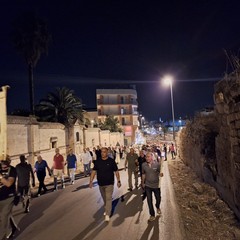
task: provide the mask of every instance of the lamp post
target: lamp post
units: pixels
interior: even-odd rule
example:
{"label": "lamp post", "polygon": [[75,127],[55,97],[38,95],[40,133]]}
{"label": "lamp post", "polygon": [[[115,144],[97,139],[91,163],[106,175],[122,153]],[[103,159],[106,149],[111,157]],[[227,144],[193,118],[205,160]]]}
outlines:
{"label": "lamp post", "polygon": [[172,87],[173,77],[169,75],[168,75],[164,77],[163,80],[165,85],[169,85],[170,86],[171,98],[171,104],[172,112],[173,130],[173,140],[175,143],[175,123],[174,110],[173,95]]}

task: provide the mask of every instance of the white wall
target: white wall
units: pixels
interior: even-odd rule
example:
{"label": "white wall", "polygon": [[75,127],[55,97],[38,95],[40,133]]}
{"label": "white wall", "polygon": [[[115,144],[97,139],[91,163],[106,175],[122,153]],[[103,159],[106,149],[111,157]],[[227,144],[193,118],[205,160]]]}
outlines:
{"label": "white wall", "polygon": [[[84,126],[76,124],[69,130],[59,123],[43,123],[38,122],[33,118],[14,116],[8,116],[7,135],[7,151],[12,161],[12,165],[15,166],[19,161],[19,155],[24,154],[27,158],[29,163],[34,164],[36,160],[36,155],[39,154],[47,161],[50,167],[52,166],[52,161],[55,154],[55,148],[51,142],[56,141],[56,147],[60,148],[60,153],[66,158],[68,146],[72,147],[77,156],[81,153],[84,147],[92,148],[98,145],[103,146],[116,146],[117,142],[121,145],[124,145],[123,134],[121,133],[111,133],[107,130],[102,131],[98,128],[85,128]],[[79,141],[77,141],[76,135],[77,131],[79,134]]]}

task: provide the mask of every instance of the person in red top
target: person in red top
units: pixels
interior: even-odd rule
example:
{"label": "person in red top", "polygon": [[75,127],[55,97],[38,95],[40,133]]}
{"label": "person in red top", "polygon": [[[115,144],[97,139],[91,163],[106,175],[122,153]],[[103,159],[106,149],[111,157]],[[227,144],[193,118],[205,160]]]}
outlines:
{"label": "person in red top", "polygon": [[63,190],[65,188],[64,177],[64,160],[63,156],[59,153],[59,149],[57,147],[55,150],[56,155],[55,153],[53,160],[53,165],[52,170],[53,168],[54,182],[54,191],[58,190],[57,179],[59,177],[60,177]]}

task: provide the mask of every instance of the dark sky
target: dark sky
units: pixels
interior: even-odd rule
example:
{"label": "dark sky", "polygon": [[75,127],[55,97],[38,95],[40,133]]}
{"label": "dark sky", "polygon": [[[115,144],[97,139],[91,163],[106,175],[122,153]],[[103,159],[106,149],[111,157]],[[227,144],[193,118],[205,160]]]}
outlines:
{"label": "dark sky", "polygon": [[47,21],[53,40],[49,48],[49,56],[42,56],[35,70],[35,98],[36,103],[50,91],[54,91],[56,87],[66,86],[75,90],[76,94],[80,97],[87,108],[96,107],[96,88],[123,88],[135,83],[138,94],[139,109],[148,120],[171,118],[171,112],[170,89],[161,85],[160,80],[165,74],[173,74],[175,78],[173,89],[175,117],[190,115],[206,106],[213,105],[214,82],[220,80],[225,73],[232,70],[227,63],[224,49],[237,55],[240,44],[240,1],[203,0],[195,1],[186,0],[166,1],[154,0],[142,1],[128,0],[124,1],[110,0],[101,1],[97,0],[40,1],[18,0],[1,0],[0,5],[0,85],[11,85],[8,96],[8,111],[18,108],[29,108],[27,68],[22,57],[15,52],[10,37],[12,22],[16,17],[29,10],[34,10],[38,16]]}

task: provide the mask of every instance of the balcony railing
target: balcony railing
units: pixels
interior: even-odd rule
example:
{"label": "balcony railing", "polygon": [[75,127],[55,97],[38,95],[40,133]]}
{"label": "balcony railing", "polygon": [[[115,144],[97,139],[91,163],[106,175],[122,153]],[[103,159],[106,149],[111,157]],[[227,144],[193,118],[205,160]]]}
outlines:
{"label": "balcony railing", "polygon": [[131,100],[127,101],[127,100],[122,101],[120,100],[121,101],[115,100],[110,100],[112,101],[107,100],[97,99],[97,104],[100,105],[138,105],[138,102],[136,100],[132,100],[131,102]]}

